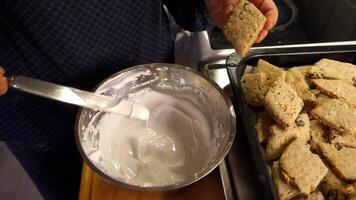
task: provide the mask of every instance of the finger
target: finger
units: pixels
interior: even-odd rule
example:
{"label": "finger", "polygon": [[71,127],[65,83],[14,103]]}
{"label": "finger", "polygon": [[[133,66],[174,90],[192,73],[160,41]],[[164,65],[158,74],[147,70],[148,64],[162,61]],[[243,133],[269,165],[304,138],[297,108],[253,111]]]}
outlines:
{"label": "finger", "polygon": [[209,14],[213,16],[216,16],[217,14],[225,12],[223,11],[225,10],[232,10],[231,8],[231,4],[233,9],[234,7],[238,1],[239,0],[222,0],[224,1],[218,0],[210,0],[208,1],[204,1],[206,2],[206,6],[209,11]]}
{"label": "finger", "polygon": [[255,43],[259,43],[267,36],[268,32],[269,31],[263,30],[262,30],[256,39]]}
{"label": "finger", "polygon": [[225,0],[223,3],[223,5],[222,12],[218,13],[218,15],[221,15],[222,20],[221,24],[222,26],[225,25],[228,19],[232,13],[237,3],[237,0]]}
{"label": "finger", "polygon": [[274,10],[277,10],[277,8],[273,1],[271,0],[263,0],[263,2],[258,6],[260,7],[256,7],[264,14],[266,14],[268,11],[276,9]]}
{"label": "finger", "polygon": [[222,27],[225,26],[225,25],[227,22],[232,13],[233,13],[234,5],[230,4],[226,6],[225,5],[223,9],[223,13],[222,14],[221,12],[219,17],[221,18],[221,25]]}
{"label": "finger", "polygon": [[276,23],[278,18],[278,11],[276,6],[272,0],[265,0],[260,6],[259,8],[263,14],[264,14],[267,19],[264,29],[270,30]]}
{"label": "finger", "polygon": [[220,13],[222,13],[224,8],[222,4],[216,4],[218,5],[212,4],[214,5],[207,5],[207,9],[209,10],[209,15],[210,13],[211,17],[215,18],[213,17],[216,16]]}
{"label": "finger", "polygon": [[233,10],[238,2],[238,0],[225,0],[223,4],[224,12],[229,12],[233,11]]}
{"label": "finger", "polygon": [[8,89],[8,85],[6,79],[4,77],[0,77],[0,95],[2,95],[6,93]]}
{"label": "finger", "polygon": [[261,4],[262,4],[264,0],[250,0],[248,1],[252,3],[256,6],[255,7],[259,8]]}
{"label": "finger", "polygon": [[263,29],[268,30],[268,31],[272,29],[276,24],[277,20],[273,18],[270,18],[266,17],[267,19],[265,25]]}
{"label": "finger", "polygon": [[226,24],[228,19],[228,15],[221,14],[219,15],[214,16],[214,21],[217,26],[222,29],[224,28],[225,24]]}
{"label": "finger", "polygon": [[277,20],[275,20],[269,17],[267,13],[266,20],[266,21],[262,30],[264,30],[268,31],[272,29],[275,25]]}
{"label": "finger", "polygon": [[278,15],[278,11],[274,9],[269,11],[265,14],[267,20],[264,28],[268,30],[272,29],[276,24],[277,23]]}
{"label": "finger", "polygon": [[234,7],[238,2],[240,0],[224,0],[223,2],[223,6],[233,5]]}
{"label": "finger", "polygon": [[234,9],[234,5],[232,4],[228,4],[230,5],[225,5],[224,4],[223,13],[228,15],[229,16],[233,10]]}

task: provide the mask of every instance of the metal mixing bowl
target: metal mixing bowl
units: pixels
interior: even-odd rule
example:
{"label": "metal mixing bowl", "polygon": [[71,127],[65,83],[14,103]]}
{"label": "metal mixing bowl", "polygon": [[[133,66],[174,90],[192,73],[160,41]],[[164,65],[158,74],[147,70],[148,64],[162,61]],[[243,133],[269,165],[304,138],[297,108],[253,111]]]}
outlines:
{"label": "metal mixing bowl", "polygon": [[[188,98],[187,92],[194,93],[194,99],[190,98],[189,101],[204,111],[206,116],[210,123],[212,131],[211,142],[212,155],[206,165],[202,166],[200,171],[185,180],[172,184],[156,186],[146,186],[130,184],[119,178],[112,177],[88,158],[88,156],[82,145],[91,145],[95,148],[100,148],[97,141],[100,137],[100,133],[89,134],[85,131],[91,124],[89,123],[93,117],[102,114],[97,111],[83,108],[79,111],[76,121],[76,142],[81,155],[86,162],[92,169],[106,180],[114,184],[137,190],[152,191],[165,191],[177,189],[191,184],[204,177],[217,167],[224,158],[229,150],[234,140],[236,124],[235,113],[232,105],[228,97],[219,87],[216,83],[190,68],[172,64],[144,64],[122,70],[103,81],[94,91],[99,91],[103,94],[121,98],[125,97],[130,93],[143,87],[155,87],[161,84],[168,84],[175,90],[174,95],[179,98]],[[108,89],[113,85],[120,85],[118,90]]]}

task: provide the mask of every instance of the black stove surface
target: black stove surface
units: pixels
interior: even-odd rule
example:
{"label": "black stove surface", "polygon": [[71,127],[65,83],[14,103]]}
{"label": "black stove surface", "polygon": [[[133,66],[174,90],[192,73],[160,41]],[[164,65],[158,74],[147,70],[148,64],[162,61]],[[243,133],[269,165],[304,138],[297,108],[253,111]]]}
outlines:
{"label": "black stove surface", "polygon": [[[269,46],[294,44],[313,43],[326,42],[345,41],[356,40],[356,0],[279,0],[275,0],[279,13],[277,24],[270,32],[266,38],[259,44],[255,44],[254,46]],[[233,48],[223,35],[221,30],[217,27],[215,27],[208,32],[210,43],[212,49],[230,49]]]}

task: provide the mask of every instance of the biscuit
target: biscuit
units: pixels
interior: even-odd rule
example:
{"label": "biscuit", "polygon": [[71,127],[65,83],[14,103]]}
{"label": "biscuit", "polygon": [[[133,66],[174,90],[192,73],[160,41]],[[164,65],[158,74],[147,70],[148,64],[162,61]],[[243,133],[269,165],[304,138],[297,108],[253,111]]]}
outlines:
{"label": "biscuit", "polygon": [[337,177],[332,171],[332,170],[329,169],[326,175],[323,179],[320,185],[320,187],[324,195],[327,197],[331,195],[336,193],[336,194],[338,198],[336,199],[345,199],[345,197],[343,194],[342,190],[346,184],[347,183]]}
{"label": "biscuit", "polygon": [[356,108],[356,87],[351,84],[350,83],[343,80],[334,80],[318,79],[314,79],[316,80],[312,80],[312,83],[323,93],[330,97],[339,99],[347,103],[351,106]]}
{"label": "biscuit", "polygon": [[310,92],[314,94],[316,96],[318,96],[320,94],[320,90],[316,89],[311,89]]}
{"label": "biscuit", "polygon": [[307,78],[309,70],[311,67],[311,65],[306,65],[304,66],[298,66],[290,68],[287,70],[290,71],[299,73],[305,78]]}
{"label": "biscuit", "polygon": [[[324,124],[340,132],[347,134],[356,134],[356,108],[351,108],[348,104],[336,99],[332,99],[330,100],[325,102],[318,106],[314,109],[311,111],[311,115],[316,119],[320,121]],[[267,96],[268,92],[266,95]]]}
{"label": "biscuit", "polygon": [[311,120],[310,123],[310,135],[311,137],[310,142],[311,150],[316,151],[318,150],[318,145],[324,143],[328,143],[329,132],[328,128],[316,120]]}
{"label": "biscuit", "polygon": [[325,200],[324,196],[323,195],[320,191],[317,191],[313,192],[306,197],[305,200]]}
{"label": "biscuit", "polygon": [[284,176],[286,180],[297,187],[303,194],[307,195],[316,190],[317,187],[321,181],[327,173],[328,169],[321,160],[318,155],[314,154],[309,150],[309,146],[306,144],[304,140],[296,139],[290,143],[283,153],[279,161],[280,169]]}
{"label": "biscuit", "polygon": [[271,87],[267,92],[265,96],[264,103],[266,110],[277,123],[284,127],[293,126],[295,123],[295,121],[302,109],[304,104],[301,98],[297,94],[292,87],[287,84],[283,81],[278,81],[275,86]]}
{"label": "biscuit", "polygon": [[247,102],[251,105],[256,106],[262,106],[264,97],[268,89],[266,73],[256,73],[254,74],[244,74],[241,80],[243,92]]}
{"label": "biscuit", "polygon": [[273,121],[269,114],[265,111],[263,111],[258,114],[258,117],[256,125],[257,135],[260,143],[263,144],[267,141],[267,137],[268,138],[270,134],[269,133],[269,128],[271,124]]}
{"label": "biscuit", "polygon": [[308,73],[311,78],[320,79],[330,79],[345,80],[351,83],[352,84],[356,84],[356,66],[352,64],[328,59],[322,59],[316,63],[310,69]]}
{"label": "biscuit", "polygon": [[298,71],[294,70],[288,70],[286,73],[286,83],[293,87],[294,89],[297,93],[300,98],[305,102],[315,103],[316,101],[316,96],[308,89],[310,89],[309,86],[306,81],[304,76]]}
{"label": "biscuit", "polygon": [[320,144],[319,146],[321,154],[323,155],[332,168],[334,173],[340,178],[341,178],[346,181],[356,181],[356,148],[352,148],[344,147],[339,150],[337,150],[330,145],[328,144]]}
{"label": "biscuit", "polygon": [[266,19],[259,9],[258,9],[251,3],[245,0],[240,0],[235,7],[232,12],[226,24],[223,29],[223,32],[226,38],[230,41],[237,52],[242,56],[246,54],[255,41],[260,32],[264,26]]}
{"label": "biscuit", "polygon": [[299,138],[306,142],[310,139],[310,128],[309,130],[310,125],[308,117],[308,115],[304,113],[302,114],[301,114],[299,118],[303,121],[304,125],[303,126],[299,126],[295,125],[295,126],[284,129],[277,125],[272,125],[270,128],[270,136],[267,141],[266,150],[266,159],[268,160],[272,160],[277,158],[281,155],[283,151],[295,138]]}
{"label": "biscuit", "polygon": [[356,198],[356,182],[355,182],[351,184],[349,184],[347,185],[342,188],[342,192],[347,198],[351,200],[355,200]]}
{"label": "biscuit", "polygon": [[275,85],[277,81],[284,81],[286,76],[286,71],[261,59],[259,59],[256,67],[254,71],[254,73],[265,73],[267,77],[268,86],[270,87]]}
{"label": "biscuit", "polygon": [[333,99],[331,98],[330,97],[325,95],[326,94],[319,94],[316,99],[316,105],[318,106],[324,103],[324,102],[328,102],[326,101]]}
{"label": "biscuit", "polygon": [[280,200],[288,200],[298,196],[300,193],[296,187],[291,186],[284,182],[280,176],[279,168],[279,164],[278,161],[274,161],[276,162],[273,162],[272,171],[272,176],[276,190]]}
{"label": "biscuit", "polygon": [[329,132],[329,142],[337,149],[339,149],[343,147],[344,146],[354,148],[356,148],[356,134],[344,134],[332,129]]}

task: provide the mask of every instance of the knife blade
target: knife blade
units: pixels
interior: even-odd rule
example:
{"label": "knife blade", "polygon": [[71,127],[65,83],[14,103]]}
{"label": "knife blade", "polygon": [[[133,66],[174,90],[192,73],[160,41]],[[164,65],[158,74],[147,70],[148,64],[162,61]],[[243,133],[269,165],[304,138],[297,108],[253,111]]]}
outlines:
{"label": "knife blade", "polygon": [[145,107],[135,102],[123,99],[124,100],[119,100],[112,97],[98,94],[74,88],[60,85],[49,82],[28,77],[24,76],[13,76],[9,78],[8,77],[9,87],[16,89],[39,96],[55,100],[88,108],[95,110],[97,110],[114,113],[122,115],[129,117],[143,120],[147,120],[149,116],[149,110]]}

